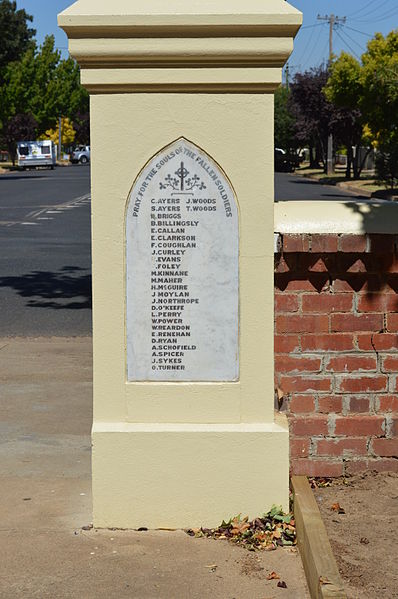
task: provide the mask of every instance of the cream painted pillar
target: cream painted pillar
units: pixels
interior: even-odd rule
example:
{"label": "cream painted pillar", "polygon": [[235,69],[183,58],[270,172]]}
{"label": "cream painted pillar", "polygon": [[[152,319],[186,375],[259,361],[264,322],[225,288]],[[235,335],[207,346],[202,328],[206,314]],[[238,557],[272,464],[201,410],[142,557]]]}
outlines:
{"label": "cream painted pillar", "polygon": [[[161,527],[212,526],[237,513],[258,515],[275,503],[288,509],[288,430],[285,417],[274,415],[273,350],[273,92],[281,82],[281,69],[292,50],[293,39],[301,23],[301,14],[283,0],[206,0],[187,2],[180,0],[80,0],[59,15],[59,23],[69,36],[71,53],[82,66],[82,82],[91,94],[94,394],[93,455],[94,524],[98,527]],[[164,300],[168,282],[181,284],[181,299]],[[171,322],[171,340],[156,328],[155,322]],[[169,271],[161,271],[166,260],[172,261]],[[178,244],[164,246],[166,236]],[[203,212],[206,201],[214,212]]]}

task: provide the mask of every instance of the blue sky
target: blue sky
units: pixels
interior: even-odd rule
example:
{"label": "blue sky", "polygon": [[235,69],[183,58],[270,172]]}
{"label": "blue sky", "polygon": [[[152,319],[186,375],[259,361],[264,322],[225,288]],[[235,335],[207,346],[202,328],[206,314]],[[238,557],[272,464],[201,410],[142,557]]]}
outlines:
{"label": "blue sky", "polygon": [[[289,61],[290,71],[293,76],[296,71],[302,71],[319,64],[328,59],[329,41],[329,25],[324,21],[317,21],[317,15],[326,16],[332,13],[341,17],[347,16],[345,25],[338,26],[334,33],[334,50],[337,55],[342,49],[358,56],[366,49],[366,43],[378,30],[384,34],[398,27],[398,0],[290,0],[291,4],[304,13],[303,27],[298,34],[295,41],[295,49]],[[67,37],[57,26],[57,14],[67,7],[72,4],[72,0],[17,0],[17,8],[23,8],[34,17],[34,26],[37,30],[37,37],[40,43],[46,34],[53,33],[56,39],[56,46],[63,50],[63,54],[67,55]]]}

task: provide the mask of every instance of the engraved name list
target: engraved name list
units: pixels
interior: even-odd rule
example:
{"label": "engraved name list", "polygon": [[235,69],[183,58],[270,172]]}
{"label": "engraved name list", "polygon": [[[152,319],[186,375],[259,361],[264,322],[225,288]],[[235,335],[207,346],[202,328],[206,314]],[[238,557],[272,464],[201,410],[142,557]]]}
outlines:
{"label": "engraved name list", "polygon": [[208,155],[185,139],[180,139],[155,156],[141,172],[130,194],[126,225],[127,303],[127,375],[129,381],[232,381],[238,379],[238,255],[239,247],[237,206],[231,186],[221,170]]}

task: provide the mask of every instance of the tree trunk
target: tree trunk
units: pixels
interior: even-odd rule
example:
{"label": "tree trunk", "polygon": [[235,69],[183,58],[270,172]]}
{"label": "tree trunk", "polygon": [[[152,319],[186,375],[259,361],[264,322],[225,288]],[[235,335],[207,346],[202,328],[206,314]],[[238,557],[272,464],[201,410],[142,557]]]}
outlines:
{"label": "tree trunk", "polygon": [[315,168],[315,164],[314,149],[313,145],[310,144],[309,147],[309,164],[310,168]]}
{"label": "tree trunk", "polygon": [[[360,178],[362,171],[365,165],[367,159],[369,155],[372,150],[372,147],[368,147],[364,157],[362,161],[360,163],[358,160],[358,178]],[[358,146],[357,153],[359,149],[359,147]]]}
{"label": "tree trunk", "polygon": [[353,157],[352,148],[350,145],[347,145],[347,163],[346,174],[346,178],[349,179],[351,178],[351,169]]}
{"label": "tree trunk", "polygon": [[356,148],[355,155],[353,159],[353,175],[355,180],[359,179],[360,174],[359,165],[359,152],[360,146],[357,145]]}

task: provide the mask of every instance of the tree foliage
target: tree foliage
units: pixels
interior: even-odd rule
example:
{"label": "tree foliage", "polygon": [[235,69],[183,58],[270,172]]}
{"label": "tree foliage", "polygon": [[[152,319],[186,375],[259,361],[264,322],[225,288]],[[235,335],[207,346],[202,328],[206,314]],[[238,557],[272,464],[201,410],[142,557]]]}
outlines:
{"label": "tree foliage", "polygon": [[320,160],[326,168],[327,143],[334,109],[332,104],[327,100],[323,92],[328,80],[329,70],[323,65],[305,72],[296,74],[291,87],[290,106],[292,113],[295,117],[296,137],[302,144],[306,143],[310,146],[310,150],[314,149],[316,156],[312,160],[314,166]]}
{"label": "tree foliage", "polygon": [[80,144],[85,145],[90,145],[90,117],[89,112],[82,112],[78,111],[73,121],[73,127],[76,132],[76,137],[75,141]]}
{"label": "tree foliage", "polygon": [[376,160],[376,173],[380,182],[383,182],[392,189],[396,187],[398,180],[398,142],[394,139],[390,139],[390,140],[383,142],[379,149],[379,151]]}
{"label": "tree foliage", "polygon": [[71,59],[61,60],[60,52],[54,48],[54,36],[47,36],[41,48],[29,48],[22,58],[20,62],[7,65],[4,74],[4,83],[0,91],[0,121],[4,124],[17,114],[31,113],[36,120],[39,135],[52,128],[56,127],[59,116],[67,117],[72,120],[80,111],[86,112],[88,108],[88,93],[80,86],[78,65]]}
{"label": "tree foliage", "polygon": [[[365,121],[360,106],[360,99],[363,95],[363,85],[361,79],[361,65],[354,57],[346,53],[342,52],[337,60],[332,63],[330,71],[330,76],[324,90],[327,100],[333,104],[336,109],[331,122],[331,126],[338,139],[347,148],[347,167],[346,176],[350,178],[352,165],[354,178],[359,178],[363,165],[360,161],[360,153],[359,149],[363,143]],[[354,153],[352,147],[356,148]]]}
{"label": "tree foliage", "polygon": [[8,149],[12,161],[15,165],[16,151],[16,140],[21,141],[29,141],[35,139],[37,130],[37,123],[32,114],[28,113],[29,114],[18,114],[10,118],[5,125],[3,133],[3,137]]}
{"label": "tree foliage", "polygon": [[27,13],[24,9],[17,10],[17,6],[16,1],[4,0],[0,0],[0,81],[1,79],[1,73],[8,63],[19,60],[29,47],[35,46],[33,39],[37,31],[29,27],[28,23],[33,21],[33,17]]}
{"label": "tree foliage", "polygon": [[367,52],[362,55],[361,81],[363,88],[363,92],[361,100],[361,106],[371,130],[378,132],[382,138],[388,140],[391,133],[397,134],[398,126],[398,29],[390,33],[385,37],[378,32],[373,40],[368,41]]}
{"label": "tree foliage", "polygon": [[[390,186],[398,169],[393,162],[398,159],[398,153],[393,149],[398,142],[398,30],[390,33],[385,37],[379,33],[367,44],[367,50],[362,56],[361,62],[343,51],[332,65],[330,77],[325,89],[325,97],[338,108],[346,112],[349,119],[341,129],[342,139],[347,148],[348,158],[348,169],[351,160],[353,162],[354,176],[360,176],[361,168],[358,159],[352,156],[352,146],[367,145],[369,151],[376,146],[380,155],[377,162],[379,177],[386,180]],[[355,155],[359,155],[358,150]]]}
{"label": "tree foliage", "polygon": [[[76,135],[74,128],[72,123],[68,117],[63,117],[61,120],[61,142],[62,146],[70,146],[74,142]],[[56,128],[47,130],[44,135],[41,136],[42,139],[48,139],[52,140],[55,144],[59,144],[59,120]]]}
{"label": "tree foliage", "polygon": [[295,119],[289,107],[289,89],[285,86],[280,86],[275,93],[275,122],[274,127],[275,147],[286,150],[287,152],[297,148],[298,141],[295,135]]}

